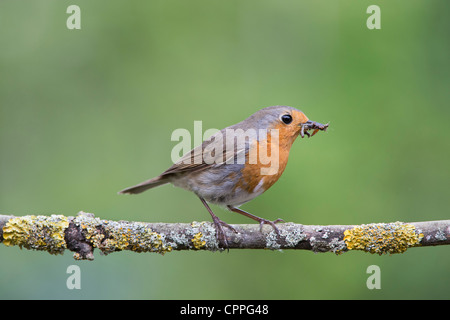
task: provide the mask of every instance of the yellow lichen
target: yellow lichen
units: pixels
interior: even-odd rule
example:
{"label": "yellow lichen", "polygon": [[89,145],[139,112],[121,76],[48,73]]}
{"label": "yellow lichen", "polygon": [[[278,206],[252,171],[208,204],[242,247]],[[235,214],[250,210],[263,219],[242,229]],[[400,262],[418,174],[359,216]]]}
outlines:
{"label": "yellow lichen", "polygon": [[203,236],[202,232],[197,232],[199,233],[195,234],[191,240],[195,249],[200,249],[206,245],[206,241],[203,240]]}
{"label": "yellow lichen", "polygon": [[83,234],[86,239],[90,241],[94,248],[100,249],[104,254],[108,254],[112,252],[124,250],[130,250],[136,252],[155,252],[163,254],[172,251],[172,247],[166,244],[162,235],[149,229],[146,224],[137,222],[133,223],[110,221],[92,217],[88,215],[78,215],[74,221],[76,225],[82,226]]}
{"label": "yellow lichen", "polygon": [[419,245],[423,237],[423,233],[417,234],[413,225],[399,222],[391,223],[372,224],[357,226],[344,232],[344,239],[348,250],[361,250],[373,253],[381,254],[390,253],[403,253],[410,247]]}
{"label": "yellow lichen", "polygon": [[64,239],[64,232],[69,224],[67,217],[61,215],[43,216],[37,216],[32,215],[13,218],[8,221],[3,228],[3,243],[8,246],[18,245],[20,248],[24,247],[28,249],[43,250],[47,251],[52,254],[62,254],[66,247],[66,243]]}

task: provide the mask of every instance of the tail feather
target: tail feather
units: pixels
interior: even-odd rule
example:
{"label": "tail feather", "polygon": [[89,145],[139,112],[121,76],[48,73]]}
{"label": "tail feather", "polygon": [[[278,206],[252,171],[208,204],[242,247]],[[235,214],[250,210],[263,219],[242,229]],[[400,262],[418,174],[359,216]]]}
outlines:
{"label": "tail feather", "polygon": [[165,184],[169,182],[169,180],[165,177],[158,176],[158,177],[153,178],[145,181],[137,185],[130,187],[127,188],[118,192],[120,194],[138,194],[152,188]]}

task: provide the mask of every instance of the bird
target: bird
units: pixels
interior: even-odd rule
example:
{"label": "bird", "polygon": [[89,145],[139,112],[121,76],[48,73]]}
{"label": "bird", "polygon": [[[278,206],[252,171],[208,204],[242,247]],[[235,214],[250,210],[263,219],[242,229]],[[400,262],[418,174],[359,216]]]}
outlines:
{"label": "bird", "polygon": [[196,194],[211,216],[216,230],[216,237],[221,247],[228,249],[228,240],[224,228],[237,232],[234,227],[219,219],[210,208],[209,204],[219,205],[233,212],[241,214],[258,222],[261,230],[264,224],[272,226],[275,232],[279,235],[279,231],[276,224],[285,220],[279,219],[272,221],[254,215],[239,208],[243,204],[253,199],[266,191],[279,179],[286,167],[290,150],[293,143],[299,135],[303,138],[306,136],[311,137],[319,131],[326,131],[329,125],[312,121],[301,111],[291,106],[270,106],[259,110],[244,120],[219,131],[201,144],[185,154],[175,163],[159,175],[155,177],[120,191],[119,194],[138,194],[155,187],[170,183],[177,187],[183,188]]}

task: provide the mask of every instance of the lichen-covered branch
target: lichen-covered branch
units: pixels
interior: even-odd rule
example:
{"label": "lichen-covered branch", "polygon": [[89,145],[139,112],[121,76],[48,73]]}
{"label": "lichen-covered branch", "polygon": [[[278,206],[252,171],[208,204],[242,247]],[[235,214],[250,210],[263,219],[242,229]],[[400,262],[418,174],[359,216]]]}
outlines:
{"label": "lichen-covered branch", "polygon": [[[59,215],[45,216],[24,216],[20,217],[0,215],[0,242],[7,246],[18,246],[22,248],[47,251],[52,254],[61,254],[66,250],[74,251],[74,259],[93,260],[94,247],[105,255],[117,251],[128,250],[136,252],[156,252],[162,254],[177,250],[197,250],[222,251],[217,240],[214,225],[210,222],[174,223],[151,223],[120,221],[102,220],[89,213],[81,212],[76,217]],[[337,254],[352,250],[360,250],[371,253],[384,254],[402,253],[411,247],[443,245],[450,244],[450,220],[407,223],[398,222],[361,225],[337,225],[319,226],[290,223],[277,224],[279,231],[279,235],[269,226],[264,226],[261,232],[258,224],[233,225],[237,232],[226,229],[229,249],[270,249],[274,250],[297,249],[310,250],[314,252],[333,252]]]}

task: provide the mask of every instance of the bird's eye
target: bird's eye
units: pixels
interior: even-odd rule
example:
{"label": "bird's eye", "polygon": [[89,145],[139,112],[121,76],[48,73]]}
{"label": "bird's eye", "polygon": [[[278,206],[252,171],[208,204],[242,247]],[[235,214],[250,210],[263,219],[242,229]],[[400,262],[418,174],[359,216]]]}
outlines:
{"label": "bird's eye", "polygon": [[292,116],[288,114],[284,114],[286,115],[282,115],[281,118],[282,122],[286,124],[290,124],[292,121]]}

